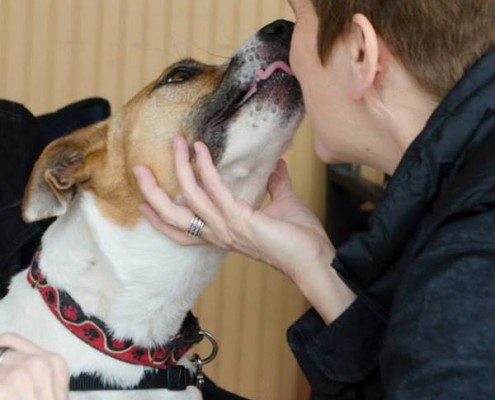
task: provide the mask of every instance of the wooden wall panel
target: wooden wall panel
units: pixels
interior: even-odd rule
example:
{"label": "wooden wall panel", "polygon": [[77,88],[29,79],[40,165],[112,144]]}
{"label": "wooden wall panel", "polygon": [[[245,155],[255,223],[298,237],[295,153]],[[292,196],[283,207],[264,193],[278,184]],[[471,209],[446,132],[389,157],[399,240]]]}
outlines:
{"label": "wooden wall panel", "polygon": [[[52,111],[69,103],[87,97],[100,96],[110,100],[113,109],[120,107],[135,93],[163,70],[166,65],[183,57],[191,56],[206,62],[223,63],[243,41],[264,24],[279,18],[293,18],[285,0],[0,0],[0,97],[21,102],[36,114]],[[264,399],[298,400],[307,398],[307,388],[286,343],[284,331],[307,308],[307,304],[295,287],[278,273],[265,266],[237,255],[231,255],[212,284],[202,296],[195,309],[203,327],[217,336],[221,345],[218,359],[206,369],[208,374],[224,387],[251,398]],[[303,124],[287,157],[295,189],[309,207],[322,217],[324,213],[324,167],[314,158],[309,125]],[[200,353],[208,352],[207,346],[200,346]]]}

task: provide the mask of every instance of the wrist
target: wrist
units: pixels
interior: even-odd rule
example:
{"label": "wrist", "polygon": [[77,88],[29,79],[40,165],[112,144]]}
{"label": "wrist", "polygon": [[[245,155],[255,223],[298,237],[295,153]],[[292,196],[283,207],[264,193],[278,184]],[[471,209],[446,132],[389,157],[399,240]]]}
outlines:
{"label": "wrist", "polygon": [[303,294],[327,324],[331,323],[341,315],[356,299],[356,295],[352,291],[341,279],[331,264],[335,254],[333,248],[328,254],[301,274],[295,282]]}

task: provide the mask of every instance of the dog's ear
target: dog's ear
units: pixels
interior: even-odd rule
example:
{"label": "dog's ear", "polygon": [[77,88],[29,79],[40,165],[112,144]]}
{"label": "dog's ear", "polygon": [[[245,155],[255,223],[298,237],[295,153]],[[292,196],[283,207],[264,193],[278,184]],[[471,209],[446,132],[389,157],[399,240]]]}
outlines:
{"label": "dog's ear", "polygon": [[66,212],[70,203],[80,187],[90,183],[92,172],[106,149],[107,123],[101,123],[80,130],[54,141],[47,146],[35,164],[24,193],[23,208],[23,219],[27,222],[32,222],[52,217],[60,216]]}

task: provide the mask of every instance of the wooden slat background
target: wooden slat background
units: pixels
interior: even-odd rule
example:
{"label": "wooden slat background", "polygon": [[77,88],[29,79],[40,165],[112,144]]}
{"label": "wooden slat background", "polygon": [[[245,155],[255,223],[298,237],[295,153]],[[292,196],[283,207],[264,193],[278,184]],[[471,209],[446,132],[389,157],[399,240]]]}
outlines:
{"label": "wooden slat background", "polygon": [[[0,0],[0,97],[22,102],[35,114],[49,112],[82,98],[100,96],[109,99],[114,110],[119,107],[144,85],[159,74],[167,64],[186,56],[191,56],[206,62],[221,63],[249,36],[266,23],[279,18],[293,19],[285,0]],[[285,330],[308,306],[294,286],[283,277],[269,268],[236,255],[232,255],[213,284],[203,295],[196,307],[202,326],[217,336],[221,345],[219,358],[207,368],[208,374],[224,387],[253,399],[282,400],[307,399],[307,387],[286,344]],[[307,204],[321,217],[324,212],[324,167],[313,157],[310,130],[305,123],[297,136],[293,147],[287,156],[295,188]],[[200,352],[208,353],[205,346]]]}

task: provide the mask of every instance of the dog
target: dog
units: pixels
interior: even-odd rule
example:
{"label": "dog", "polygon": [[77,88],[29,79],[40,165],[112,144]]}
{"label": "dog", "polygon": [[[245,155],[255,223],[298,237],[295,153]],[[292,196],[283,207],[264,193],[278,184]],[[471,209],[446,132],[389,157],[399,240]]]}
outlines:
{"label": "dog", "polygon": [[[57,217],[43,235],[40,248],[31,266],[13,277],[7,295],[0,303],[0,331],[18,333],[46,349],[61,354],[68,363],[73,381],[82,384],[81,379],[90,381],[89,389],[71,391],[70,399],[196,400],[203,398],[193,376],[199,374],[198,363],[188,355],[189,348],[204,337],[195,318],[189,312],[201,291],[211,282],[225,255],[224,251],[211,245],[182,247],[158,232],[141,215],[138,208],[143,200],[131,171],[134,165],[144,164],[150,167],[162,188],[177,202],[183,201],[174,171],[172,141],[176,135],[183,135],[191,143],[200,140],[207,144],[220,175],[235,195],[255,207],[260,205],[266,193],[267,181],[278,160],[290,144],[304,113],[301,89],[288,64],[293,24],[280,19],[262,28],[224,65],[212,66],[190,59],[180,61],[167,68],[160,77],[144,88],[117,113],[104,121],[53,141],[44,150],[35,165],[26,188],[23,205],[23,217],[28,222]],[[168,381],[166,389],[159,385]]]}

